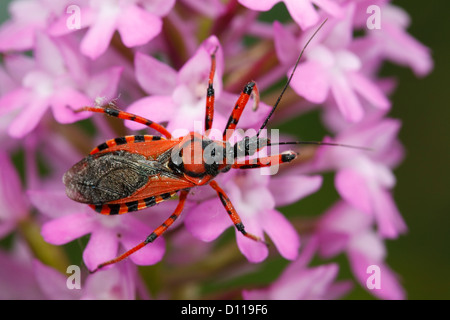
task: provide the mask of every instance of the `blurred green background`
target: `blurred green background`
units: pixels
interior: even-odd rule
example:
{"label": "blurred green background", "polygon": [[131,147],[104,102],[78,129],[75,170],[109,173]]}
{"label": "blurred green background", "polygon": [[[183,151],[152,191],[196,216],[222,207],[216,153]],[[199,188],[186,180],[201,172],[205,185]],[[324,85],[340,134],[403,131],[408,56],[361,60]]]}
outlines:
{"label": "blurred green background", "polygon": [[[449,228],[450,224],[450,177],[449,172],[450,154],[449,150],[450,124],[449,92],[443,87],[449,84],[450,62],[448,51],[450,43],[450,29],[447,22],[450,6],[450,2],[440,1],[438,6],[438,1],[425,2],[420,0],[393,1],[409,13],[412,23],[408,32],[431,49],[435,65],[434,70],[429,76],[419,80],[409,69],[387,64],[383,69],[383,75],[397,77],[399,85],[392,97],[393,105],[391,116],[402,120],[403,126],[399,137],[405,146],[407,154],[404,162],[395,172],[397,180],[394,196],[401,212],[409,227],[409,233],[396,240],[387,242],[388,253],[387,262],[400,276],[409,299],[450,299],[450,256],[449,252],[450,238]],[[311,211],[318,212],[328,207],[330,203],[322,203],[322,197],[313,197],[300,203],[303,212]],[[349,299],[363,299],[372,297],[362,289],[357,288],[350,294]],[[8,1],[1,0],[0,5],[0,23],[6,19]],[[332,177],[326,177],[325,181],[327,185],[332,184]],[[285,208],[287,214],[295,207]],[[319,139],[312,134],[309,139]]]}
{"label": "blurred green background", "polygon": [[432,74],[422,79],[417,79],[410,70],[397,67],[388,67],[385,73],[394,74],[399,78],[399,86],[393,97],[392,117],[399,118],[404,122],[399,137],[406,147],[407,155],[404,162],[395,172],[398,182],[395,191],[395,198],[401,212],[409,227],[409,233],[398,240],[388,243],[388,262],[402,277],[410,299],[450,299],[450,293],[450,227],[450,165],[449,137],[450,107],[449,98],[445,86],[449,84],[450,58],[448,53],[450,42],[450,29],[448,23],[448,15],[450,8],[450,2],[436,1],[409,1],[394,1],[394,3],[404,8],[410,14],[412,23],[409,32],[424,44],[431,48],[435,66]]}

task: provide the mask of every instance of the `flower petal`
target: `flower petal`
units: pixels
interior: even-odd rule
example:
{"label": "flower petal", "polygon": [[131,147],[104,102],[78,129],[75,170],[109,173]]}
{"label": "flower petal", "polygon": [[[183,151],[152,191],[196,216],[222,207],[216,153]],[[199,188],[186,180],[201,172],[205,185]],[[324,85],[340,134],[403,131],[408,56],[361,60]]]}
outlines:
{"label": "flower petal", "polygon": [[[128,112],[139,115],[157,123],[168,121],[172,118],[175,111],[175,106],[171,97],[169,96],[150,96],[138,100],[130,105],[127,110]],[[145,125],[130,121],[127,121],[126,124],[127,127],[134,130],[139,130],[147,127]]]}
{"label": "flower petal", "polygon": [[162,20],[158,17],[140,8],[136,5],[130,5],[118,16],[117,28],[121,36],[123,43],[128,47],[132,47],[145,44],[159,34],[162,28]]}
{"label": "flower petal", "polygon": [[88,113],[75,113],[74,110],[91,104],[92,100],[82,93],[70,87],[65,87],[55,92],[55,94],[50,98],[50,102],[52,109],[53,114],[56,120],[60,123],[72,123],[90,116]]}
{"label": "flower petal", "polygon": [[28,106],[24,108],[21,112],[12,122],[9,127],[8,132],[11,136],[17,138],[21,138],[29,133],[37,126],[43,115],[47,110],[49,102],[48,99],[44,98],[42,99],[37,97],[29,102]]}
{"label": "flower petal", "polygon": [[331,85],[331,89],[337,105],[342,114],[347,121],[355,122],[359,122],[363,117],[363,109],[355,93],[352,89],[347,79],[344,75],[340,74],[334,76]]}
{"label": "flower petal", "polygon": [[[350,253],[349,254],[349,260],[353,273],[363,288],[364,288],[372,294],[381,299],[398,300],[405,299],[406,295],[395,274],[385,263],[378,261],[373,261],[362,253],[364,252],[355,251]],[[373,273],[368,272],[368,266],[377,266],[380,271],[380,288],[367,289],[367,282]]]}
{"label": "flower petal", "polygon": [[367,184],[366,178],[357,172],[351,169],[343,169],[339,170],[335,177],[335,182],[336,188],[340,195],[347,201],[355,207],[360,210],[368,214],[372,213],[372,201],[371,197],[372,193]]}
{"label": "flower petal", "polygon": [[41,289],[44,293],[48,299],[55,300],[70,300],[79,299],[81,295],[81,290],[72,290],[67,287],[67,276],[62,274],[56,270],[44,264],[37,259],[33,261],[33,271]]}
{"label": "flower petal", "polygon": [[[323,103],[328,95],[330,86],[329,81],[329,77],[326,71],[323,66],[319,63],[315,61],[309,61],[299,65],[296,72],[293,77],[290,85],[297,93],[305,98],[310,101],[316,103]],[[292,71],[291,69],[289,75]]]}
{"label": "flower petal", "polygon": [[380,109],[385,110],[389,109],[391,104],[382,91],[373,83],[368,79],[361,74],[357,72],[349,72],[348,75],[349,81],[352,85],[355,91],[368,100],[372,104],[376,107]]}
{"label": "flower petal", "polygon": [[304,30],[314,25],[318,22],[319,16],[314,7],[312,3],[308,0],[307,1],[303,0],[302,1],[296,0],[284,0],[286,6],[293,20]]}
{"label": "flower petal", "polygon": [[[238,247],[242,254],[247,258],[249,262],[258,263],[266,259],[268,255],[268,247],[263,243],[255,241],[246,237],[240,232],[236,229],[236,239]],[[264,239],[263,231],[260,226],[260,222],[253,219],[246,219],[245,217],[241,217],[242,222],[244,225],[247,232],[252,234],[262,239]]]}
{"label": "flower petal", "polygon": [[91,232],[94,230],[95,222],[94,217],[92,213],[78,213],[64,216],[47,222],[43,225],[41,233],[45,241],[52,244],[59,245],[65,244]]}
{"label": "flower petal", "polygon": [[375,218],[377,222],[379,234],[384,237],[393,239],[398,237],[398,235],[403,233],[407,231],[407,227],[405,222],[402,217],[393,199],[391,194],[386,190],[380,188],[377,192],[373,194],[373,198]]}
{"label": "flower petal", "polygon": [[88,82],[86,86],[86,93],[92,98],[96,98],[98,97],[105,98],[108,100],[115,98],[115,97],[122,72],[123,68],[121,67],[112,67],[96,74],[91,77]]}
{"label": "flower petal", "polygon": [[282,0],[260,0],[256,1],[252,0],[238,0],[242,5],[250,9],[260,11],[267,11],[271,9],[275,4],[281,1]]}
{"label": "flower petal", "polygon": [[118,255],[119,239],[115,229],[102,227],[97,224],[97,226],[92,232],[88,243],[83,253],[83,260],[88,268],[89,270],[93,270],[100,264],[114,258]]}
{"label": "flower petal", "polygon": [[[57,218],[61,216],[70,215],[81,212],[85,210],[86,205],[73,201],[67,197],[66,193],[61,190],[50,191],[34,190],[28,190],[27,195],[34,207],[47,216],[54,218]],[[55,210],[56,207],[59,210]]]}
{"label": "flower petal", "polygon": [[184,223],[189,232],[195,237],[201,240],[208,242],[215,240],[220,235],[224,232],[224,230],[232,226],[232,223],[219,199],[215,197],[214,199],[207,200],[196,206],[186,213]]}
{"label": "flower petal", "polygon": [[271,239],[274,243],[281,255],[286,259],[293,260],[297,258],[300,245],[300,239],[298,234],[291,224],[281,213],[276,210],[268,210],[259,216],[261,226]]}
{"label": "flower petal", "polygon": [[[144,240],[151,232],[150,227],[133,217],[128,217],[122,224],[120,242],[122,243],[126,250],[130,250]],[[159,237],[155,241],[134,253],[129,257],[136,265],[152,265],[158,262],[163,258],[165,251],[165,242],[163,238]]]}
{"label": "flower petal", "polygon": [[317,191],[321,187],[323,178],[319,176],[291,175],[288,176],[274,177],[269,185],[269,189],[275,199],[275,203],[276,207],[283,206],[293,203]]}
{"label": "flower petal", "polygon": [[138,83],[143,88],[146,93],[153,95],[171,95],[176,86],[177,72],[168,65],[150,56],[137,52],[135,56],[135,72]]}
{"label": "flower petal", "polygon": [[89,29],[81,42],[80,49],[83,54],[89,57],[93,60],[97,58],[105,52],[115,31],[117,23],[117,16],[121,13],[113,8],[110,10],[101,8],[102,9],[94,21],[95,22]]}

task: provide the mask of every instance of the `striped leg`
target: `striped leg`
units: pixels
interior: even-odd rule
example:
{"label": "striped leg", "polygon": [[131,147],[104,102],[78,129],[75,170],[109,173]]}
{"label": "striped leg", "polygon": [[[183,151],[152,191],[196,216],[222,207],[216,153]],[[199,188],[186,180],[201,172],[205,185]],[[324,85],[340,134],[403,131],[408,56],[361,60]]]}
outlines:
{"label": "striped leg", "polygon": [[285,163],[290,162],[296,158],[298,154],[292,151],[288,151],[283,153],[265,157],[257,158],[246,160],[241,163],[237,162],[232,165],[232,168],[242,169],[259,168],[264,167],[268,167],[281,164],[281,163]]}
{"label": "striped leg", "polygon": [[218,185],[216,181],[211,181],[209,184],[217,193],[220,199],[231,219],[237,230],[240,232],[246,237],[258,242],[261,242],[267,245],[262,239],[252,234],[246,232],[243,224],[237,212],[226,194]]}
{"label": "striped leg", "polygon": [[116,258],[98,265],[96,269],[92,271],[92,273],[97,271],[102,268],[108,265],[114,264],[123,260],[135,252],[139,250],[148,244],[152,242],[166,231],[180,215],[184,207],[184,204],[188,194],[188,190],[184,190],[180,192],[179,202],[175,210],[171,216],[160,226],[151,233],[145,240],[126,252]]}
{"label": "striped leg", "polygon": [[207,135],[207,131],[212,128],[213,119],[214,113],[214,104],[215,98],[213,84],[216,66],[216,52],[218,48],[217,46],[214,51],[211,55],[211,67],[209,76],[207,92],[206,99],[205,125],[205,132]]}
{"label": "striped leg", "polygon": [[115,117],[126,120],[137,122],[145,125],[157,131],[169,139],[171,138],[171,134],[162,126],[152,121],[137,115],[133,114],[113,108],[109,107],[94,107],[86,106],[79,109],[75,110],[75,112],[89,111],[90,112],[103,113]]}
{"label": "striped leg", "polygon": [[235,129],[244,109],[251,95],[253,96],[254,102],[253,110],[257,110],[259,103],[259,91],[257,86],[255,82],[249,82],[244,88],[236,103],[234,108],[229,118],[226,126],[223,133],[223,140],[227,141]]}

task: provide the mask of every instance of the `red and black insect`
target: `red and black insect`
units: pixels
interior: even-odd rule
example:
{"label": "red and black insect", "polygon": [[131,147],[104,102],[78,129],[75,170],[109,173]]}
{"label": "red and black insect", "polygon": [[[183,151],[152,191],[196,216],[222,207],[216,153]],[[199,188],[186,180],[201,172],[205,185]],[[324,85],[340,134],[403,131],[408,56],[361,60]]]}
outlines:
{"label": "red and black insect", "polygon": [[[132,135],[109,140],[93,149],[90,154],[65,173],[63,179],[68,197],[76,201],[87,204],[97,212],[106,215],[116,215],[148,208],[179,194],[178,205],[173,213],[141,243],[114,259],[100,264],[94,271],[122,260],[151,242],[164,233],[180,215],[189,192],[194,187],[208,184],[215,190],[237,230],[250,239],[263,242],[260,238],[247,232],[239,216],[229,198],[214,179],[218,174],[234,169],[260,168],[289,162],[297,158],[297,153],[290,151],[266,157],[262,157],[251,160],[236,161],[240,158],[253,155],[262,148],[273,145],[269,139],[259,137],[279,103],[284,92],[289,84],[295,69],[292,73],[271,112],[262,125],[257,135],[252,137],[246,137],[232,146],[226,139],[236,127],[243,111],[251,95],[255,96],[255,101],[259,101],[259,92],[255,82],[250,82],[246,85],[236,103],[223,133],[223,140],[211,140],[208,136],[214,117],[214,95],[213,80],[215,72],[215,51],[211,56],[211,66],[206,96],[205,135],[193,132],[184,137],[174,139],[164,127],[145,118],[110,107],[83,107],[76,112],[86,111],[102,113],[125,120],[135,121],[155,130],[163,136],[145,135]],[[315,142],[282,142],[276,144],[317,144],[338,145],[338,144]],[[307,43],[297,59],[296,67],[307,45]]]}

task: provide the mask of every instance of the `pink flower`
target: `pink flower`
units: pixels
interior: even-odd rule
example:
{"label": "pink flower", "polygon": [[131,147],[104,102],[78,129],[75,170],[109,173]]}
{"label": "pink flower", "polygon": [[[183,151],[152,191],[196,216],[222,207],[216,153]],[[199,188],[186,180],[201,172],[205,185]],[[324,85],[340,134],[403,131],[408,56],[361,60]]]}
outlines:
{"label": "pink flower", "polygon": [[[360,284],[372,294],[382,299],[405,299],[405,292],[399,283],[396,274],[385,264],[386,250],[381,237],[374,232],[371,227],[373,221],[372,217],[352,207],[343,201],[337,203],[327,211],[320,221],[318,229],[319,245],[319,252],[323,257],[328,258],[335,256],[343,251],[347,254],[353,273]],[[380,289],[368,287],[368,280],[371,275],[369,266],[376,266],[381,270],[380,279]]]}
{"label": "pink flower", "polygon": [[[137,217],[130,214],[122,216],[102,216],[85,205],[74,202],[67,198],[64,192],[36,191],[29,191],[29,195],[32,202],[41,212],[54,218],[42,226],[42,235],[45,241],[57,245],[65,244],[87,234],[91,235],[88,243],[83,253],[83,259],[89,270],[94,270],[99,264],[112,259],[119,255],[123,249],[128,250],[140,243],[166,218],[172,204],[159,206],[167,209],[163,216],[154,213],[147,218],[153,223],[145,223]],[[147,265],[154,264],[162,259],[165,249],[164,239],[159,239],[130,256],[131,260],[138,265]]]}
{"label": "pink flower", "polygon": [[372,148],[372,151],[351,149],[339,147],[320,147],[316,158],[312,164],[299,168],[301,172],[305,170],[336,170],[335,183],[336,188],[342,198],[361,211],[375,218],[377,222],[379,234],[384,237],[395,238],[406,231],[407,227],[397,208],[390,192],[395,185],[395,177],[390,169],[399,163],[403,154],[403,150],[396,138],[400,125],[399,121],[392,119],[379,120],[376,116],[358,125],[340,132],[333,141],[344,144]]}
{"label": "pink flower", "polygon": [[[351,4],[346,9],[347,19],[340,21],[331,21],[324,26],[320,33],[305,53],[306,62],[300,64],[291,82],[291,87],[299,94],[311,102],[318,104],[324,103],[328,98],[332,97],[340,111],[346,120],[352,122],[357,122],[363,119],[364,114],[362,98],[371,105],[382,110],[390,109],[390,102],[374,82],[360,71],[362,67],[360,58],[348,49],[352,40],[352,28],[351,19],[354,10]],[[310,34],[303,38],[308,39]]]}
{"label": "pink flower", "polygon": [[2,267],[0,269],[0,282],[2,289],[0,292],[0,300],[22,300],[41,299],[46,298],[37,281],[33,272],[32,255],[30,251],[21,239],[15,242],[12,249],[8,251],[0,250],[0,263]]}
{"label": "pink flower", "polygon": [[[321,177],[309,177],[294,175],[272,178],[267,175],[263,175],[256,169],[226,173],[229,177],[218,178],[220,184],[227,193],[248,232],[262,238],[266,232],[282,256],[287,259],[294,260],[297,256],[300,243],[298,234],[289,222],[275,207],[297,201],[301,198],[316,191],[321,186]],[[202,203],[186,212],[185,223],[187,229],[196,237],[204,241],[212,241],[228,228],[233,225],[216,193],[210,193],[210,197],[203,195]],[[239,249],[250,262],[259,262],[265,259],[268,253],[266,246],[243,236],[240,232],[236,231],[236,239]]]}
{"label": "pink flower", "polygon": [[268,287],[263,289],[247,290],[243,290],[243,298],[247,300],[305,300],[334,299],[341,297],[350,290],[352,284],[348,281],[335,282],[339,269],[338,265],[334,263],[312,267],[307,267],[317,247],[314,238],[303,251],[299,258],[295,261],[290,263],[278,278]]}
{"label": "pink flower", "polygon": [[0,153],[0,238],[2,238],[15,229],[18,223],[28,215],[30,204],[22,189],[20,180],[16,170],[9,157],[10,156],[2,151]]}
{"label": "pink flower", "polygon": [[363,0],[357,2],[356,13],[354,16],[356,26],[365,28],[367,16],[366,11],[369,5],[379,5],[381,16],[381,24],[380,29],[366,30],[366,36],[361,38],[357,38],[351,45],[353,51],[357,52],[361,58],[364,66],[369,65],[374,65],[373,68],[378,68],[382,61],[385,59],[397,64],[410,67],[417,76],[424,76],[431,72],[433,65],[433,61],[431,57],[430,49],[425,46],[406,32],[410,22],[410,16],[401,8],[393,5],[384,1]]}
{"label": "pink flower", "polygon": [[[89,27],[80,44],[80,52],[92,59],[96,59],[104,53],[108,48],[113,35],[116,30],[119,32],[123,44],[128,47],[133,47],[146,44],[160,33],[162,28],[162,21],[161,17],[167,14],[171,9],[176,0],[162,0],[152,1],[146,0],[124,1],[102,0],[100,1],[91,1],[88,6],[81,4],[80,20],[83,21],[82,28]],[[65,15],[52,25],[48,32],[53,35],[61,35],[74,31],[66,27],[66,21],[69,15]]]}
{"label": "pink flower", "polygon": [[[121,71],[121,67],[112,67],[90,76],[84,68],[83,61],[79,61],[69,44],[61,41],[55,41],[46,35],[41,33],[36,36],[35,60],[31,60],[21,57],[10,57],[25,62],[25,66],[30,68],[24,72],[24,66],[17,63],[12,62],[10,66],[18,68],[19,74],[23,74],[20,86],[6,94],[0,98],[0,115],[13,112],[19,112],[8,128],[9,134],[14,137],[23,137],[34,129],[50,106],[57,121],[64,123],[73,122],[86,117],[86,114],[77,114],[72,111],[82,106],[91,104],[96,97],[111,97],[116,90]],[[10,70],[12,74],[16,70]]]}
{"label": "pink flower", "polygon": [[64,275],[52,268],[43,264],[36,259],[33,263],[34,273],[37,282],[40,288],[47,299],[56,300],[73,300],[77,299],[88,300],[130,300],[136,298],[136,294],[138,282],[135,266],[128,262],[118,265],[103,272],[93,274],[89,274],[82,272],[79,274],[80,288],[68,288],[67,282],[70,282],[69,273]]}
{"label": "pink flower", "polygon": [[22,1],[11,1],[8,9],[12,18],[0,26],[0,51],[4,52],[13,50],[22,51],[28,50],[34,48],[37,33],[41,33],[47,29],[50,23],[54,20],[56,15],[60,15],[63,11],[68,1],[55,1],[51,2],[43,0],[26,0]]}
{"label": "pink flower", "polygon": [[314,7],[315,5],[331,15],[338,17],[342,14],[342,10],[339,5],[332,1],[328,0],[260,0],[256,1],[248,0],[238,0],[241,4],[253,10],[260,11],[269,11],[273,6],[279,2],[284,2],[293,20],[303,29],[309,28],[317,24],[319,20],[319,15]]}

